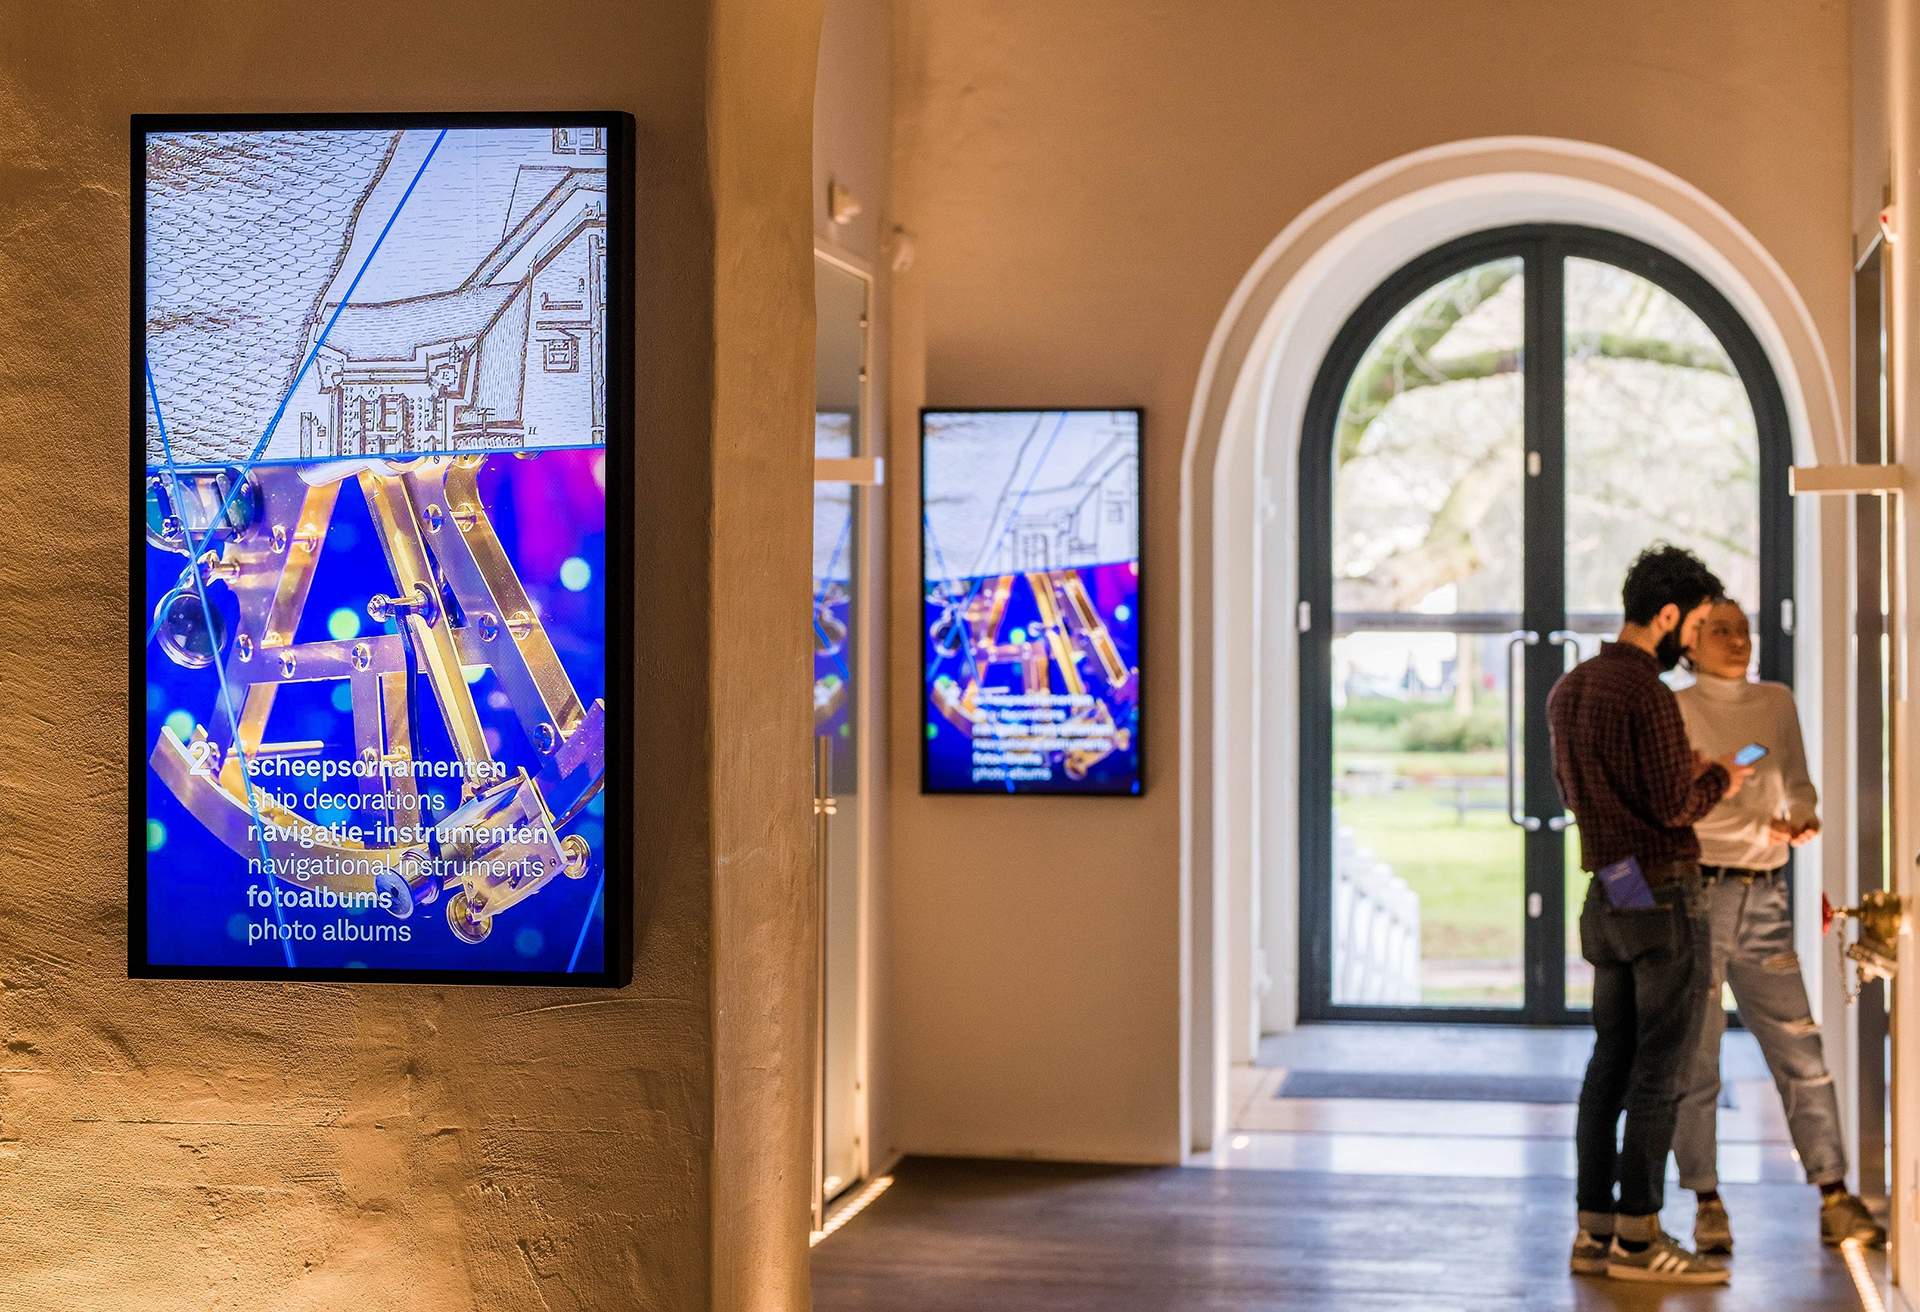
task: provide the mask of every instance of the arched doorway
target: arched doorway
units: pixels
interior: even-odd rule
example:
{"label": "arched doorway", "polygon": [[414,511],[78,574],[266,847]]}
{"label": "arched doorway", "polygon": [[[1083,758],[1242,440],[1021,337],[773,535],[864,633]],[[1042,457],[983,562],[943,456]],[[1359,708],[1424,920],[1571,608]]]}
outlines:
{"label": "arched doorway", "polygon": [[1301,1017],[1562,1022],[1585,1005],[1588,976],[1569,937],[1568,901],[1584,890],[1552,775],[1543,699],[1562,671],[1618,628],[1618,583],[1635,552],[1659,537],[1699,550],[1751,612],[1764,678],[1792,677],[1792,513],[1786,489],[1792,442],[1780,386],[1754,333],[1717,289],[1675,257],[1618,233],[1569,225],[1524,225],[1461,236],[1403,266],[1365,298],[1334,339],[1307,401],[1299,468],[1300,1008]]}
{"label": "arched doorway", "polygon": [[[1223,309],[1195,388],[1182,463],[1179,569],[1183,939],[1188,972],[1183,1001],[1183,1135],[1193,1149],[1206,1149],[1229,1123],[1229,1069],[1252,1060],[1262,1034],[1288,1030],[1300,1017],[1300,753],[1298,449],[1313,383],[1342,326],[1372,291],[1417,253],[1452,239],[1518,224],[1567,224],[1625,234],[1682,260],[1730,302],[1760,341],[1783,394],[1797,464],[1844,461],[1841,385],[1821,330],[1793,280],[1741,221],[1687,181],[1634,155],[1591,143],[1539,136],[1452,141],[1385,162],[1343,183],[1293,219],[1251,266]],[[1844,547],[1844,517],[1829,500],[1795,502],[1798,622],[1793,640],[1810,756],[1820,758],[1827,727],[1847,723],[1849,695],[1835,673],[1847,661],[1847,604],[1840,590],[1819,586],[1820,566]],[[1828,833],[1797,892],[1798,909],[1813,925],[1822,889],[1838,901],[1848,895],[1849,782],[1844,773],[1827,779]]]}

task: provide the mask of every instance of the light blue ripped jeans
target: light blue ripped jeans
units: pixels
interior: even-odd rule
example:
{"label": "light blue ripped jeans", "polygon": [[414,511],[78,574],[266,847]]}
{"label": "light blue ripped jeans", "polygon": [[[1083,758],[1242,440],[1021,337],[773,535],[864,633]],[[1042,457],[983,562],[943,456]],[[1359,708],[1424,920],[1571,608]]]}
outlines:
{"label": "light blue ripped jeans", "polygon": [[1699,1043],[1684,1081],[1673,1145],[1682,1187],[1694,1191],[1718,1189],[1716,1115],[1720,1087],[1720,1050],[1727,1017],[1720,1003],[1723,981],[1730,985],[1742,1022],[1755,1036],[1781,1096],[1794,1146],[1811,1184],[1843,1181],[1847,1170],[1839,1107],[1832,1077],[1825,1062],[1819,1028],[1813,1020],[1793,940],[1786,881],[1782,872],[1752,879],[1721,876],[1703,884],[1702,898],[1711,928],[1711,982]]}

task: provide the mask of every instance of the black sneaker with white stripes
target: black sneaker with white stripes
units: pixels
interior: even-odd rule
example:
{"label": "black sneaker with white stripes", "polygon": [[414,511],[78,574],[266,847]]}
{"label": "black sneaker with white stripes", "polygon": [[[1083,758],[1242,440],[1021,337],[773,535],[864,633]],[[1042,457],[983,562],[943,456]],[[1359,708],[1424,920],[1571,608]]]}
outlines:
{"label": "black sneaker with white stripes", "polygon": [[1631,1252],[1622,1247],[1617,1234],[1610,1247],[1606,1264],[1606,1274],[1609,1278],[1631,1281],[1696,1285],[1719,1285],[1729,1282],[1730,1274],[1726,1265],[1711,1258],[1698,1256],[1684,1247],[1671,1235],[1661,1231],[1643,1250]]}

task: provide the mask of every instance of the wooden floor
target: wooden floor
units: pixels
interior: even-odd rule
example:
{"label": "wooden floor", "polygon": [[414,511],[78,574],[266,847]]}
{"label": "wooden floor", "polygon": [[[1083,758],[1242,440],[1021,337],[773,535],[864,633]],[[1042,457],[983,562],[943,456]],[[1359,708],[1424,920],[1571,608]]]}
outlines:
{"label": "wooden floor", "polygon": [[[1714,1309],[1718,1312],[1832,1312],[1861,1306],[1842,1261],[1817,1243],[1814,1192],[1803,1184],[1728,1185],[1724,1191],[1740,1242],[1730,1289],[1663,1291],[1568,1275],[1566,1268],[1572,1211],[1567,1181],[1547,1178],[1472,1179],[1195,1168],[1125,1169],[911,1158],[897,1170],[893,1188],[814,1250],[814,1306],[821,1312],[1251,1312],[1268,1309],[1349,1312],[1394,1308],[1438,1312],[1559,1312],[1565,1309]],[[1671,1190],[1667,1227],[1687,1237],[1691,1195]]]}
{"label": "wooden floor", "polygon": [[[1568,1275],[1574,1166],[1572,1106],[1276,1097],[1287,1071],[1494,1071],[1578,1076],[1591,1049],[1591,1032],[1473,1026],[1309,1026],[1263,1043],[1259,1064],[1233,1071],[1233,1134],[1184,1168],[1118,1169],[912,1158],[897,1169],[894,1187],[814,1250],[815,1306],[822,1312],[1259,1312],[1266,1309],[1521,1312],[1610,1309],[1837,1312],[1862,1306],[1841,1258],[1817,1243],[1817,1201],[1794,1157],[1778,1099],[1750,1034],[1729,1035],[1721,1064],[1736,1105],[1720,1114],[1720,1171],[1739,1246],[1729,1289],[1658,1290]],[[1690,1242],[1692,1196],[1670,1181],[1666,1228]],[[1867,1259],[1876,1278],[1885,1266],[1875,1253]]]}

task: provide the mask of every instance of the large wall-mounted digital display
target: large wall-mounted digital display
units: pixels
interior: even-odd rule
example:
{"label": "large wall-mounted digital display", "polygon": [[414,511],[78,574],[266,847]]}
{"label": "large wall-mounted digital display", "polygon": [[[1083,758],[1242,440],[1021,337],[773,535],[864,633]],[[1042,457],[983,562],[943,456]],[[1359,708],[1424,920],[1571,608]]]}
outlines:
{"label": "large wall-mounted digital display", "polygon": [[631,132],[622,114],[135,118],[133,126],[132,336],[133,554],[129,966],[134,975],[620,984],[629,969],[630,564]]}
{"label": "large wall-mounted digital display", "polygon": [[1140,686],[1140,467],[1142,418],[1140,410],[929,410],[922,412],[923,791],[938,793],[1138,795],[1143,788]]}

